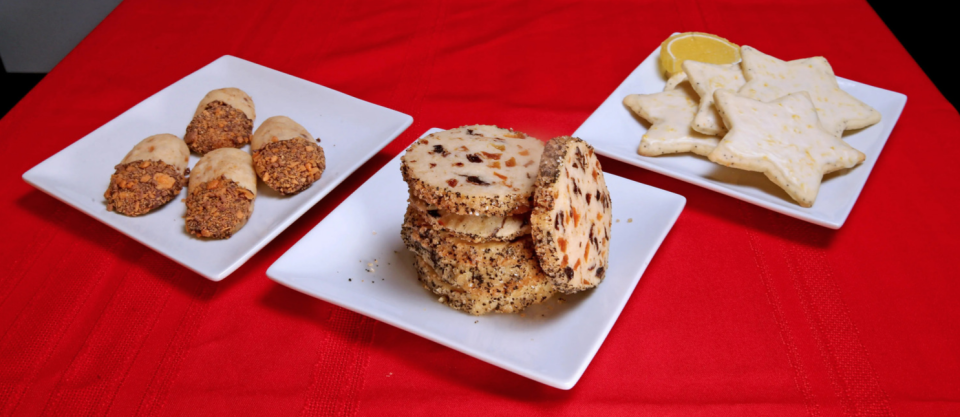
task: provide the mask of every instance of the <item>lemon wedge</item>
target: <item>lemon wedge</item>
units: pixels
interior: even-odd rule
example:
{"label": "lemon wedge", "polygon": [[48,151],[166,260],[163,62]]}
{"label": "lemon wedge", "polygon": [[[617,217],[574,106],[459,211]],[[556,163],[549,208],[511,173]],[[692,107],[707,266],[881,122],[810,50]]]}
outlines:
{"label": "lemon wedge", "polygon": [[686,32],[672,35],[662,43],[661,48],[660,61],[662,69],[666,72],[668,78],[681,72],[681,64],[686,60],[690,60],[720,65],[737,63],[741,59],[739,46],[730,42],[726,39],[712,34],[696,32]]}

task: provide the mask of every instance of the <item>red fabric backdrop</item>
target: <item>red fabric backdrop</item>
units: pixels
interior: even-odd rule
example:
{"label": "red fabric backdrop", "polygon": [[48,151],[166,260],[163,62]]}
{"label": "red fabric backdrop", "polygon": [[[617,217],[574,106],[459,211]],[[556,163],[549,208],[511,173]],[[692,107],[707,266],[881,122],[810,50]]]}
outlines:
{"label": "red fabric backdrop", "polygon": [[[115,11],[0,122],[1,179],[0,213],[0,415],[421,415],[425,414],[542,415],[960,415],[960,283],[956,258],[960,225],[956,218],[960,118],[866,3],[860,0],[763,2],[734,0],[620,1],[394,1],[364,0],[271,2],[127,0]],[[667,177],[605,159],[607,171],[687,196],[687,205],[592,364],[574,389],[563,391],[544,386],[394,328],[279,286],[265,277],[266,268],[385,163],[428,128],[480,123],[512,127],[542,138],[572,133],[631,71],[673,31],[708,31],[787,59],[824,55],[841,76],[906,94],[910,100],[846,225],[838,232],[814,226]],[[415,124],[224,282],[212,283],[22,182],[20,174],[154,93],[227,53],[411,114]]]}

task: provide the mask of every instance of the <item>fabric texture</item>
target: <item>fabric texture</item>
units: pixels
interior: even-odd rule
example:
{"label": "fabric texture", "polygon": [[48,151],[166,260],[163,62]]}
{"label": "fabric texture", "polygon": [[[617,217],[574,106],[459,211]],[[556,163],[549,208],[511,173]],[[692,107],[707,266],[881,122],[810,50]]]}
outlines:
{"label": "fabric texture", "polygon": [[[864,0],[759,2],[738,0],[615,1],[323,1],[256,2],[128,0],[121,5],[0,122],[2,238],[0,242],[0,415],[299,415],[303,416],[460,415],[641,415],[920,416],[960,414],[960,278],[954,257],[960,250],[960,224],[954,216],[960,197],[955,155],[960,154],[960,118]],[[408,333],[275,284],[264,273],[273,262],[375,172],[429,128],[482,123],[510,127],[543,139],[572,133],[643,59],[673,32],[707,31],[786,59],[825,55],[840,76],[908,95],[908,103],[846,224],[838,231],[825,229],[639,168],[602,158],[606,171],[686,196],[687,206],[649,266],[626,308],[579,383],[569,392],[550,388]],[[214,284],[21,181],[22,173],[156,92],[227,53],[414,116],[413,125],[226,280]]]}

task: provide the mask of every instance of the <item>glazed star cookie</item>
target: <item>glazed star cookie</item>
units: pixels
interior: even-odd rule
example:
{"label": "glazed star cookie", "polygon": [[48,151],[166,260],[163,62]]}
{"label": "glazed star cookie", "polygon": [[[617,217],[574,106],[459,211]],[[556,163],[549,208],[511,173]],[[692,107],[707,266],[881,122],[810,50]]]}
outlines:
{"label": "glazed star cookie", "polygon": [[805,92],[791,94],[768,103],[740,96],[727,90],[720,90],[715,93],[715,103],[725,124],[731,130],[708,157],[712,161],[725,166],[764,173],[769,179],[782,188],[803,207],[810,207],[814,204],[823,175],[838,170],[855,166],[865,159],[865,155],[822,128],[817,111],[809,95]]}
{"label": "glazed star cookie", "polygon": [[663,91],[667,91],[676,89],[680,84],[688,80],[687,74],[683,72],[682,72],[670,77],[667,81],[663,90]]}
{"label": "glazed star cookie", "polygon": [[707,155],[717,146],[718,139],[695,131],[690,127],[698,110],[698,99],[688,86],[684,85],[680,88],[652,94],[632,94],[625,97],[623,103],[632,111],[652,124],[648,131],[643,135],[637,153],[644,156],[655,156],[674,153],[691,152],[701,155]]}
{"label": "glazed star cookie", "polygon": [[860,129],[874,124],[880,121],[881,115],[878,111],[860,101],[841,89],[830,65],[824,57],[816,57],[786,61],[767,55],[749,46],[742,46],[741,50],[743,71],[747,82],[738,92],[740,95],[762,101],[769,102],[789,94],[806,91],[815,105],[820,122],[827,131],[837,137],[841,137],[844,130]]}
{"label": "glazed star cookie", "polygon": [[739,64],[723,65],[718,65],[693,61],[685,61],[682,65],[683,70],[689,79],[691,86],[700,97],[699,107],[691,125],[692,129],[703,134],[723,136],[727,131],[714,105],[714,92],[719,89],[728,89],[737,92],[746,82]]}

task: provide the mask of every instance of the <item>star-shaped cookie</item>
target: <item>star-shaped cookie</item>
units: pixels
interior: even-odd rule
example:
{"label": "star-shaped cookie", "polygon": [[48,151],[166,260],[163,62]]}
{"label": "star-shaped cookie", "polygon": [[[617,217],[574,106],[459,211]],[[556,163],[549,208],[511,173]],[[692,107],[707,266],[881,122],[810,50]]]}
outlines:
{"label": "star-shaped cookie", "polygon": [[708,157],[712,161],[725,166],[764,173],[768,178],[782,188],[803,207],[811,207],[814,203],[824,174],[857,165],[865,159],[865,155],[821,127],[815,107],[808,93],[804,92],[791,94],[768,103],[740,96],[727,90],[718,90],[715,94],[715,103],[726,125],[730,130]]}
{"label": "star-shaped cookie", "polygon": [[786,61],[767,55],[749,46],[741,46],[743,72],[747,82],[738,92],[740,95],[766,102],[794,93],[807,91],[816,108],[821,123],[826,130],[837,137],[841,137],[844,130],[860,129],[879,122],[881,118],[880,113],[868,105],[860,101],[841,89],[831,67],[824,57],[816,57]]}
{"label": "star-shaped cookie", "polygon": [[744,85],[745,81],[742,70],[738,64],[724,65],[711,64],[687,60],[682,65],[683,72],[687,75],[692,87],[700,97],[699,107],[691,127],[698,132],[709,135],[717,135],[722,136],[727,130],[714,105],[714,92],[719,89],[725,89],[736,91]]}
{"label": "star-shaped cookie", "polygon": [[642,137],[638,150],[639,154],[645,156],[655,156],[672,153],[691,152],[702,155],[708,155],[720,141],[715,137],[708,136],[692,130],[691,125],[698,107],[698,99],[688,85],[684,84],[678,88],[654,94],[631,94],[624,98],[623,103],[632,111],[652,124],[648,130]]}

